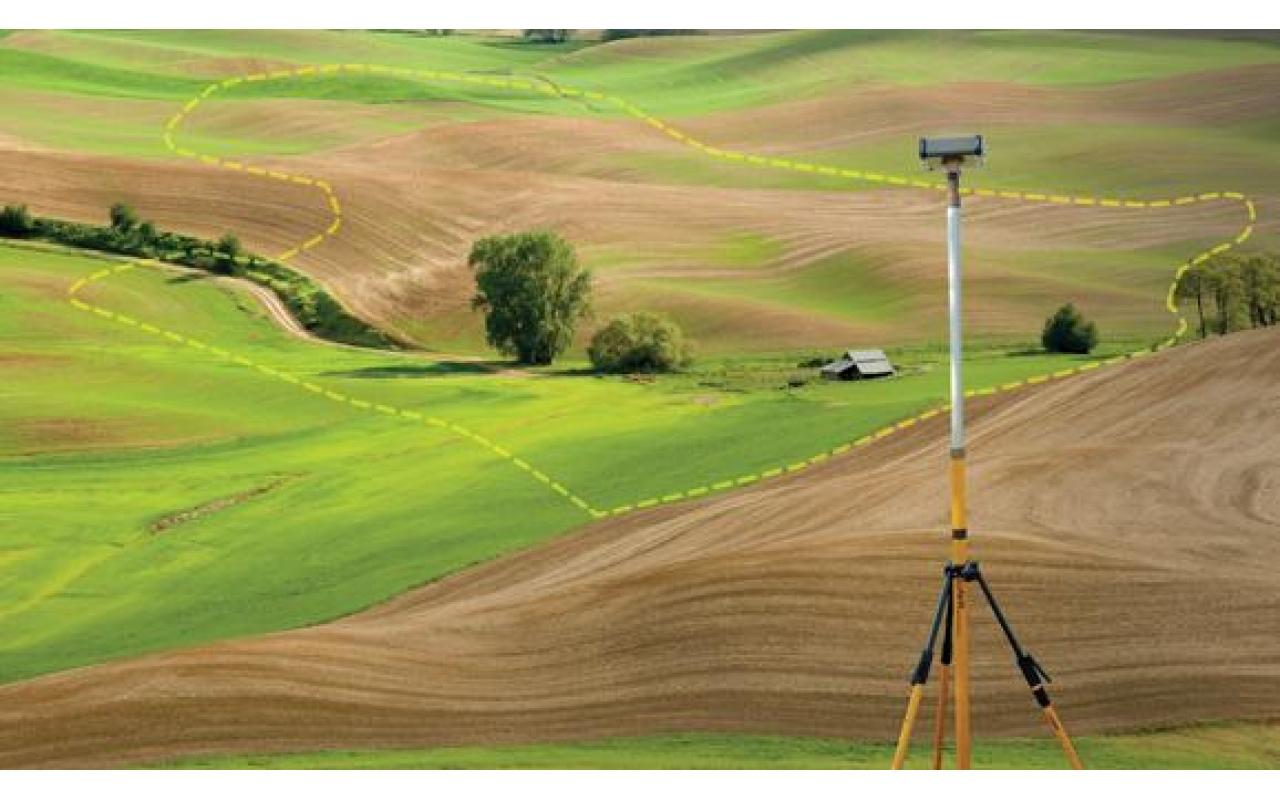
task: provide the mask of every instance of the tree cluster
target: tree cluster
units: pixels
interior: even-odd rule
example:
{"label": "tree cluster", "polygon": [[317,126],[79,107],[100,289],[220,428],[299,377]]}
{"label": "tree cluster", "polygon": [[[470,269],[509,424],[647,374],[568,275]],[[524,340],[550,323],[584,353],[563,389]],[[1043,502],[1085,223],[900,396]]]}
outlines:
{"label": "tree cluster", "polygon": [[1181,275],[1176,288],[1176,298],[1192,303],[1196,308],[1198,334],[1203,339],[1212,332],[1221,335],[1244,329],[1271,326],[1280,321],[1280,258],[1276,254],[1258,252],[1219,256],[1189,268]]}
{"label": "tree cluster", "polygon": [[525,29],[523,32],[523,37],[526,41],[543,44],[549,44],[562,43],[569,40],[571,33],[571,29]]}
{"label": "tree cluster", "polygon": [[[531,231],[487,237],[474,243],[468,262],[475,271],[476,293],[472,299],[473,308],[485,310],[486,341],[501,353],[516,357],[521,364],[548,365],[571,345],[579,321],[591,315],[592,274],[579,266],[573,246],[551,231]],[[689,348],[677,324],[647,311],[619,316],[595,333],[587,350],[595,369],[606,372],[664,372],[679,368],[689,362]]]}

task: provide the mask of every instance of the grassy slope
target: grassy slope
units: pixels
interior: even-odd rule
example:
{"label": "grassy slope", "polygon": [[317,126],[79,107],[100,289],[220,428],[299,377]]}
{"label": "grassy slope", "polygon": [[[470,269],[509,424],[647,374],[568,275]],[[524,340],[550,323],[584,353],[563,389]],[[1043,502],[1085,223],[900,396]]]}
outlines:
{"label": "grassy slope", "polygon": [[[884,769],[892,756],[892,746],[810,738],[688,734],[579,743],[535,745],[491,748],[466,747],[425,750],[343,752],[198,758],[163,765],[167,768],[247,769],[862,769]],[[1091,769],[1274,769],[1280,766],[1280,726],[1241,723],[1122,735],[1080,737],[1076,742],[1083,761]],[[974,767],[984,769],[1064,769],[1063,756],[1055,741],[1047,739],[980,741],[974,752]],[[926,743],[919,745],[906,766],[920,770],[931,765]]]}
{"label": "grassy slope", "polygon": [[[13,577],[0,591],[0,679],[7,680],[133,653],[300,625],[350,612],[424,581],[578,526],[585,516],[511,466],[442,431],[365,415],[247,370],[76,310],[64,301],[65,286],[102,265],[94,258],[0,246],[0,368],[10,389],[0,400],[0,475],[6,517],[0,552]],[[541,467],[605,509],[786,464],[840,444],[943,399],[945,378],[942,355],[933,349],[900,352],[909,373],[897,382],[781,389],[796,360],[709,362],[694,373],[643,385],[558,372],[536,380],[478,375],[464,366],[303,344],[278,333],[246,299],[203,280],[180,280],[144,269],[114,277],[89,289],[93,302],[214,344],[354,396],[438,415],[467,425]],[[984,352],[975,356],[969,376],[977,387],[1071,364],[1071,358]],[[160,533],[148,530],[157,519],[280,482],[272,491]],[[768,424],[775,436],[751,435]]]}

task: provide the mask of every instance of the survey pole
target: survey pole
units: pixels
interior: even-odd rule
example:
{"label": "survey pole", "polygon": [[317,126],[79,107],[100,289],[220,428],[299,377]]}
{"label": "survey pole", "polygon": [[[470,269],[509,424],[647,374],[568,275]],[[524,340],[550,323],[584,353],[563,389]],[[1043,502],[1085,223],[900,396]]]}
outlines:
{"label": "survey pole", "polygon": [[949,375],[950,381],[950,433],[948,467],[950,496],[951,557],[944,569],[944,581],[926,645],[911,676],[908,704],[891,765],[895,770],[905,766],[912,732],[920,707],[940,626],[946,625],[941,655],[941,681],[935,725],[933,766],[941,768],[950,671],[954,678],[956,766],[962,770],[971,768],[970,623],[966,585],[975,580],[1005,635],[1029,689],[1073,768],[1084,768],[1044,685],[1051,679],[1030,654],[1023,650],[976,562],[969,559],[966,484],[966,449],[963,371],[961,230],[961,173],[963,166],[980,166],[986,151],[982,135],[955,137],[925,137],[919,141],[919,156],[927,169],[946,171],[947,211]]}
{"label": "survey pole", "polygon": [[[947,192],[948,306],[950,361],[950,432],[949,469],[952,563],[963,566],[968,560],[968,535],[967,522],[962,327],[961,201],[959,164],[947,165]],[[954,685],[956,764],[958,769],[969,769],[971,757],[969,639],[969,615],[964,581],[954,581],[952,602],[954,631]]]}

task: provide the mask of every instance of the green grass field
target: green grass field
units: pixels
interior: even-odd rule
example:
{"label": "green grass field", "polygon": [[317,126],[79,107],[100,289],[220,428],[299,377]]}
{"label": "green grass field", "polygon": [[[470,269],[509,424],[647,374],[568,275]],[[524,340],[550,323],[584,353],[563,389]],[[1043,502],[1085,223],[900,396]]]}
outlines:
{"label": "green grass field", "polygon": [[[232,769],[815,769],[886,769],[893,753],[892,745],[856,743],[828,739],[734,735],[684,734],[575,743],[482,748],[478,747],[196,758],[164,764],[164,768]],[[1280,728],[1273,724],[1232,723],[1133,734],[1079,737],[1075,743],[1082,758],[1090,769],[1274,769],[1280,766]],[[1046,739],[978,740],[972,763],[976,769],[1065,769],[1064,756],[1055,741]],[[927,769],[932,765],[927,743],[917,746],[906,764],[908,769]]]}
{"label": "green grass field", "polygon": [[[580,526],[588,517],[508,463],[448,432],[357,411],[245,368],[77,310],[65,302],[65,286],[103,265],[99,259],[42,249],[1,246],[0,271],[8,290],[0,298],[0,365],[9,388],[0,407],[0,470],[6,519],[2,556],[13,577],[0,590],[0,678],[10,680],[116,657],[306,624],[348,613],[445,574]],[[355,397],[436,415],[479,432],[545,471],[603,510],[791,464],[942,402],[945,395],[945,354],[936,346],[894,352],[905,374],[891,383],[786,385],[802,358],[707,360],[691,372],[646,384],[589,376],[570,362],[534,377],[494,377],[465,364],[307,344],[278,332],[247,297],[207,281],[140,269],[97,283],[87,293],[93,303],[193,337]],[[972,385],[981,388],[1079,363],[1082,359],[990,348],[977,350],[968,368]],[[197,518],[155,532],[157,522],[193,509]]]}
{"label": "green grass field", "polygon": [[[0,606],[0,683],[156,651],[302,626],[349,614],[456,571],[580,528],[590,517],[510,463],[446,430],[356,410],[241,366],[75,309],[66,300],[66,287],[105,265],[90,255],[0,243]],[[946,85],[962,62],[969,79],[1068,93],[1202,72],[1280,63],[1280,49],[1270,42],[1151,35],[816,32],[681,38],[603,46],[534,46],[493,37],[321,32],[20,32],[0,38],[0,132],[41,148],[169,161],[160,133],[174,111],[216,77],[280,65],[335,62],[536,75],[625,97],[666,118],[687,122],[860,87]],[[947,361],[933,326],[925,338],[885,343],[903,375],[885,383],[787,385],[819,351],[755,353],[717,317],[687,326],[715,342],[690,371],[645,383],[587,375],[581,353],[531,375],[492,375],[470,363],[326,347],[293,339],[275,327],[247,294],[210,280],[139,269],[91,285],[85,300],[241,355],[329,390],[462,424],[536,466],[599,509],[610,509],[791,465],[945,401]],[[979,185],[1148,196],[1203,190],[1272,191],[1280,172],[1269,152],[1280,124],[1278,105],[1216,124],[1003,125],[999,169]],[[549,97],[366,76],[262,83],[216,98],[219,115],[183,130],[185,145],[225,156],[296,156],[439,124],[520,114],[621,118],[620,112]],[[800,739],[692,735],[557,746],[238,758],[184,765],[398,767],[879,767],[885,747]],[[1121,252],[982,253],[1018,277],[977,289],[1018,303],[1024,295],[1104,288],[1115,305],[1099,359],[1147,346],[1170,333],[1162,296],[1178,261],[1213,243],[1190,231],[1182,242]],[[913,319],[915,287],[884,277],[879,254],[842,253],[763,281],[652,278],[634,285],[638,299],[732,300],[740,315],[785,308],[819,319],[878,324]],[[1279,744],[1273,727],[1229,726],[1084,740],[1084,758],[1099,766],[1275,766]],[[745,171],[683,153],[610,154],[581,167],[589,174],[622,168],[655,183],[856,191],[862,186],[792,173]],[[969,387],[989,387],[1077,365],[1087,359],[1038,353],[1030,331],[979,331],[966,366]],[[894,133],[835,148],[786,150],[828,164],[903,173],[918,170]],[[779,242],[755,230],[723,230],[697,246],[707,263],[749,270],[767,267],[784,252]],[[980,755],[982,766],[1057,766],[1051,742],[1001,742]],[[240,125],[280,101],[347,121],[336,129]],[[592,258],[623,270],[638,251],[599,248]],[[1153,168],[1177,150],[1180,169]],[[474,347],[480,318],[458,342]],[[1081,138],[1096,148],[1082,158]]]}

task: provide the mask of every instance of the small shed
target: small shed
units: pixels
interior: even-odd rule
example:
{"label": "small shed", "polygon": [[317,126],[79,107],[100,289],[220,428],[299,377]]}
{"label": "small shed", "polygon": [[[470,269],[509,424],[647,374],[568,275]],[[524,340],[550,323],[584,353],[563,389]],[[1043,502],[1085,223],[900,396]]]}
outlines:
{"label": "small shed", "polygon": [[830,380],[859,380],[892,377],[897,373],[883,350],[848,350],[838,359],[823,366],[820,371],[823,377]]}

